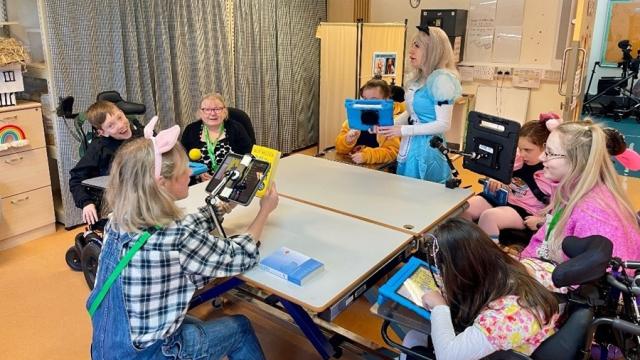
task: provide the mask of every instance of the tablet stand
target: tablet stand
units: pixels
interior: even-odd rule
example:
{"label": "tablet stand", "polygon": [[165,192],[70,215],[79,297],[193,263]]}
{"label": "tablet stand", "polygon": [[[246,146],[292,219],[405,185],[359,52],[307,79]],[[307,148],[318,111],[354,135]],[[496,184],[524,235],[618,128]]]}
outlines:
{"label": "tablet stand", "polygon": [[458,172],[449,158],[449,153],[461,155],[464,159],[463,164],[464,168],[497,180],[503,183],[510,183],[514,166],[520,126],[518,122],[482,113],[471,111],[468,118],[467,132],[464,152],[447,148],[444,144],[444,140],[438,136],[433,136],[430,141],[430,146],[439,150],[445,157],[451,170],[452,177],[446,181],[445,186],[449,188],[457,188],[461,183]]}

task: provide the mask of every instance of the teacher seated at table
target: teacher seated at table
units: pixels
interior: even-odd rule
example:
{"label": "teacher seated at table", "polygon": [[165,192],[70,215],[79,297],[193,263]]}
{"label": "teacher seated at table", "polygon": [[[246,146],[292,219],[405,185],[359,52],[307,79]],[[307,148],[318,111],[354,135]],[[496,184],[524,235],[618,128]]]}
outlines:
{"label": "teacher seated at table", "polygon": [[244,123],[248,119],[240,119],[241,115],[247,116],[243,112],[236,110],[230,112],[223,97],[218,93],[211,93],[202,97],[197,115],[200,119],[186,126],[180,141],[188,154],[190,160],[201,163],[207,166],[208,172],[198,176],[198,181],[206,181],[210,179],[229,152],[240,154],[250,153],[254,144],[255,140],[247,127]]}
{"label": "teacher seated at table", "polygon": [[[399,150],[400,137],[386,137],[373,133],[350,129],[346,120],[337,138],[335,147],[338,154],[342,154],[350,156],[352,161],[357,164],[368,164],[387,163],[395,160]],[[391,94],[391,89],[385,80],[378,79],[371,79],[361,89],[361,98],[367,100],[371,100],[375,99],[380,100],[388,99]],[[398,103],[394,103],[394,116],[396,113],[396,107]]]}

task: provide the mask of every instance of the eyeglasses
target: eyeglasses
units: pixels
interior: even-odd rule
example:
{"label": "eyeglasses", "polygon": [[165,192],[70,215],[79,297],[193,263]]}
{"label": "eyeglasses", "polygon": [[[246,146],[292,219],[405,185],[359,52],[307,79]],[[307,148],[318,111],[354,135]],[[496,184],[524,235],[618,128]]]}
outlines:
{"label": "eyeglasses", "polygon": [[205,113],[218,113],[222,112],[225,108],[226,107],[218,107],[214,108],[201,108],[200,110]]}
{"label": "eyeglasses", "polygon": [[550,152],[545,143],[544,146],[544,155],[547,160],[551,160],[553,159],[566,157],[566,154],[562,154],[554,153]]}

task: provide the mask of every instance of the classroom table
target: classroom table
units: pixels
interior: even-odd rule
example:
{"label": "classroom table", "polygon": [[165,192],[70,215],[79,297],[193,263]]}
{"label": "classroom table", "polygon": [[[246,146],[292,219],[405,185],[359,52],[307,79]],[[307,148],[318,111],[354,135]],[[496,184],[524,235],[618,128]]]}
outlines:
{"label": "classroom table", "polygon": [[468,189],[449,189],[441,184],[426,181],[344,164],[303,155],[293,155],[280,160],[275,178],[278,190],[283,196],[375,223],[418,236],[428,231],[444,219],[461,210],[467,199],[474,194]]}
{"label": "classroom table", "polygon": [[[414,250],[421,235],[445,219],[458,213],[472,193],[465,189],[447,189],[442,185],[304,155],[294,155],[281,159],[275,176],[280,198],[279,207],[270,215],[261,237],[261,256],[267,256],[280,247],[285,246],[317,259],[324,264],[324,269],[314,275],[301,287],[288,282],[257,267],[212,288],[194,297],[190,306],[196,306],[244,283],[271,294],[280,302],[324,360],[336,354],[336,349],[331,345],[310,316],[309,312],[326,321],[331,321],[354,300],[405,259]],[[248,206],[237,206],[222,222],[227,235],[241,233],[247,228],[259,209],[259,199],[255,198]],[[191,186],[188,198],[177,203],[191,213],[205,204],[207,182]],[[104,188],[107,182],[107,176],[83,181],[84,186]]]}
{"label": "classroom table", "polygon": [[107,186],[109,176],[100,176],[94,178],[86,179],[81,182],[82,185],[95,189],[100,190],[104,190]]}
{"label": "classroom table", "polygon": [[[269,217],[261,238],[260,254],[264,257],[284,246],[313,257],[324,264],[324,269],[317,274],[313,274],[306,284],[298,286],[265,271],[257,267],[239,276],[243,281],[297,303],[314,312],[321,313],[354,286],[391,259],[395,254],[409,246],[413,239],[411,235],[358,219],[307,204],[281,197],[278,206]],[[238,206],[229,214],[224,217],[223,226],[228,235],[243,233],[255,217],[259,209],[259,198],[255,198],[248,207]],[[189,197],[177,203],[191,213],[204,204],[206,183],[191,186]]]}
{"label": "classroom table", "polygon": [[352,161],[349,154],[339,154],[334,147],[330,147],[318,153],[314,156],[318,158],[324,159],[361,167],[378,170],[387,170],[395,163],[395,159],[392,161],[381,163],[368,164],[364,163],[358,164]]}
{"label": "classroom table", "polygon": [[[363,293],[404,259],[414,249],[419,235],[461,210],[467,200],[472,194],[469,190],[458,189],[452,190],[440,185],[308,156],[293,155],[282,159],[275,175],[278,189],[281,196],[279,206],[270,216],[261,238],[261,254],[265,257],[283,245],[315,258],[324,263],[324,269],[300,288],[257,267],[201,294],[191,304],[196,306],[245,282],[254,287],[276,296],[322,357],[327,360],[335,351],[310,317],[309,312],[316,313],[320,319],[331,321],[357,297]],[[227,234],[242,233],[256,216],[260,201],[256,197],[248,207],[238,206],[224,218],[223,225]],[[206,182],[191,187],[189,197],[178,203],[190,212],[204,205]],[[382,190],[369,193],[374,187]]]}

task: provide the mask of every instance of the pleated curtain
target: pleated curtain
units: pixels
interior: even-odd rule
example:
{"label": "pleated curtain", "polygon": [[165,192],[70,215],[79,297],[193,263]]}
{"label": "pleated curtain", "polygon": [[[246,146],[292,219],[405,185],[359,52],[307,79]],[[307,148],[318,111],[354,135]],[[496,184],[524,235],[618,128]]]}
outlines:
{"label": "pleated curtain", "polygon": [[[57,96],[75,96],[75,112],[85,110],[102,90],[117,90],[127,100],[146,104],[147,112],[144,121],[157,114],[162,128],[178,123],[183,127],[193,121],[202,95],[214,91],[222,93],[231,105],[245,110],[252,119],[259,144],[277,148],[286,153],[317,142],[318,107],[319,45],[313,34],[318,23],[326,17],[326,1],[175,0],[112,0],[90,1],[68,0],[44,0],[44,11],[48,47],[51,55],[51,86]],[[56,119],[58,168],[65,215],[64,224],[69,227],[80,222],[80,210],[75,208],[68,187],[68,173],[79,160],[78,145],[61,119]]]}

